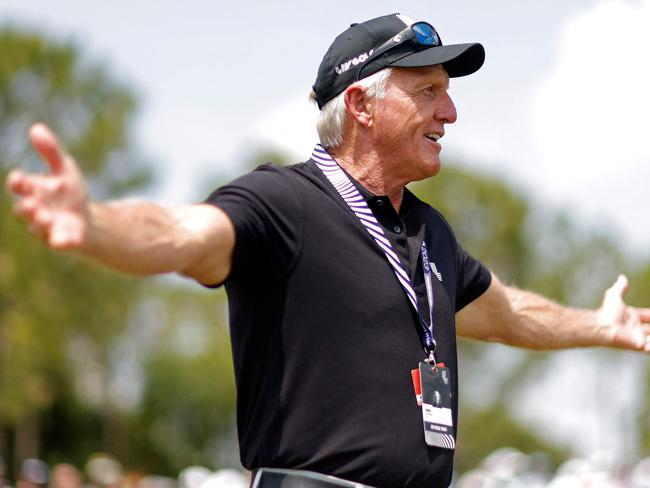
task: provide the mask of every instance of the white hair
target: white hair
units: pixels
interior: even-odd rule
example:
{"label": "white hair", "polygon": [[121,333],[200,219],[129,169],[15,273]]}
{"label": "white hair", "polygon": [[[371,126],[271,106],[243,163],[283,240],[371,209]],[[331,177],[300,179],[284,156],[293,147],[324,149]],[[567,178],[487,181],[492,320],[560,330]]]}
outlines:
{"label": "white hair", "polygon": [[[344,125],[347,115],[344,98],[346,96],[344,91],[328,102],[322,107],[317,124],[317,130],[321,145],[326,148],[336,148],[342,143],[343,137]],[[386,94],[386,84],[392,72],[391,68],[386,68],[375,73],[353,84],[362,87],[367,96],[379,99],[384,98]],[[315,94],[312,93],[312,98],[315,102]]]}

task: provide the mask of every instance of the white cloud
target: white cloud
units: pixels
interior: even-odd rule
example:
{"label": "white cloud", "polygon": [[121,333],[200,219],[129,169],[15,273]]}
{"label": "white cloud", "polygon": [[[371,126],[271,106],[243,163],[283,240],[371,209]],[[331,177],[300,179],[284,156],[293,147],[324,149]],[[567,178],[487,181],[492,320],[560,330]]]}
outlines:
{"label": "white cloud", "polygon": [[301,93],[280,102],[260,119],[254,126],[254,139],[263,145],[269,145],[277,148],[299,160],[303,160],[309,156],[314,144],[319,141],[315,127],[318,116],[318,108],[308,100],[307,94]]}
{"label": "white cloud", "polygon": [[650,230],[639,229],[638,222],[645,217],[645,187],[650,177],[650,146],[646,140],[650,107],[650,58],[647,53],[650,43],[650,0],[636,2],[612,1],[603,2],[567,22],[560,39],[557,61],[540,87],[534,102],[534,136],[540,156],[539,179],[554,182],[548,189],[550,194],[573,203],[577,209],[600,212],[622,224],[637,243],[650,241]]}

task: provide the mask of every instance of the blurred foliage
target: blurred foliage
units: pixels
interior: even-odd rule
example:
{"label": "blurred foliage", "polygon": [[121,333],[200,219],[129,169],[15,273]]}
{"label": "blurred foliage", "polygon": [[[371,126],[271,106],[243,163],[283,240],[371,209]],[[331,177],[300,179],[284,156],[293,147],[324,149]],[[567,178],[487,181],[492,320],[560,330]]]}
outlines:
{"label": "blurred foliage", "polygon": [[[238,466],[236,446],[232,439],[235,422],[235,387],[227,320],[227,304],[224,290],[214,291],[202,291],[196,288],[166,286],[154,290],[142,299],[131,325],[132,334],[137,343],[148,343],[141,361],[145,384],[137,410],[131,418],[130,459],[137,459],[143,468],[159,473],[175,473],[190,465],[225,466]],[[150,335],[156,339],[154,343],[141,335],[151,326],[151,315],[160,317]],[[219,443],[225,437],[231,444],[224,449]],[[142,347],[138,346],[139,354],[143,355]]]}
{"label": "blurred foliage", "polygon": [[[641,452],[645,457],[650,456],[650,403],[646,400],[644,403],[644,407],[639,414],[637,418],[640,431],[641,445]],[[645,383],[639,387],[645,392],[650,392],[650,368],[647,368],[645,375]]]}
{"label": "blurred foliage", "polygon": [[[639,426],[641,443],[641,453],[646,456],[650,456],[650,367],[645,367],[644,382],[639,385],[639,389],[644,399],[641,410],[637,416],[635,424]],[[638,306],[648,306],[648,297],[650,297],[650,260],[644,265],[636,265],[630,274],[630,278],[633,284],[629,292],[629,302]]]}
{"label": "blurred foliage", "polygon": [[[10,197],[4,191],[0,193],[0,419],[0,452],[14,467],[25,457],[42,456],[50,462],[67,461],[82,466],[90,453],[101,450],[114,453],[129,465],[169,475],[190,464],[232,463],[233,444],[225,451],[219,441],[223,436],[231,441],[234,422],[234,385],[223,292],[203,292],[175,283],[129,279],[64,254],[54,254],[28,235],[25,226],[12,217]],[[83,168],[94,199],[110,198],[141,186],[151,180],[150,168],[132,147],[130,124],[136,105],[131,89],[116,81],[101,67],[87,62],[77,46],[7,27],[0,29],[0,111],[0,176],[3,181],[9,168],[18,164],[26,170],[43,172],[42,164],[30,149],[27,140],[28,127],[35,121],[45,121],[56,131]]]}
{"label": "blurred foliage", "polygon": [[523,452],[530,454],[541,451],[547,455],[552,465],[556,467],[571,456],[568,449],[557,446],[534,435],[529,428],[518,422],[503,409],[502,405],[494,404],[487,408],[462,417],[459,423],[459,439],[455,461],[455,467],[460,473],[479,466],[480,462],[499,447],[508,446],[515,446]]}
{"label": "blurred foliage", "polygon": [[107,198],[144,184],[151,179],[151,171],[133,151],[130,123],[135,107],[135,99],[129,88],[113,80],[102,66],[88,62],[74,44],[46,39],[35,33],[21,31],[11,27],[0,28],[0,48],[3,54],[0,58],[0,131],[0,156],[0,167],[6,169],[18,162],[30,169],[40,169],[40,164],[30,150],[25,136],[30,125],[39,120],[49,124],[66,144],[67,148],[82,164],[95,198]]}
{"label": "blurred foliage", "polygon": [[204,199],[220,186],[235,179],[239,176],[253,170],[259,166],[267,164],[286,165],[292,163],[291,157],[283,151],[269,147],[257,145],[252,145],[244,150],[244,154],[240,163],[234,171],[232,169],[224,171],[221,165],[215,164],[212,166],[213,170],[212,174],[204,175],[199,182],[197,201]]}
{"label": "blurred foliage", "polygon": [[525,220],[529,213],[529,203],[499,179],[476,173],[465,171],[454,165],[446,165],[443,171],[435,177],[412,185],[411,189],[422,199],[440,211],[450,223],[459,241],[477,257],[487,263],[507,282],[525,283],[527,276],[527,264],[530,260],[530,250],[526,243]]}
{"label": "blurred foliage", "polygon": [[[108,393],[110,363],[105,348],[124,328],[124,319],[139,290],[136,282],[103,269],[91,267],[69,256],[51,253],[27,234],[24,227],[12,217],[9,196],[3,191],[0,195],[0,397],[0,453],[14,459],[37,455],[50,447],[46,432],[50,428],[66,428],[55,441],[61,447],[61,438],[66,439],[65,454],[74,456],[74,450],[89,446],[85,440],[94,435],[96,445],[108,445],[119,428]],[[27,130],[30,124],[38,120],[50,123],[82,163],[94,195],[109,197],[149,181],[150,170],[132,151],[129,122],[135,109],[135,100],[128,89],[112,80],[102,69],[85,63],[75,46],[43,38],[37,34],[6,27],[0,29],[0,136],[0,178],[4,181],[8,168],[19,163],[25,168],[42,171],[27,142]],[[74,379],[93,365],[96,404],[93,408],[85,408],[78,394]],[[88,363],[72,366],[70,345],[82,341]],[[52,420],[65,420],[69,421],[63,425]]]}

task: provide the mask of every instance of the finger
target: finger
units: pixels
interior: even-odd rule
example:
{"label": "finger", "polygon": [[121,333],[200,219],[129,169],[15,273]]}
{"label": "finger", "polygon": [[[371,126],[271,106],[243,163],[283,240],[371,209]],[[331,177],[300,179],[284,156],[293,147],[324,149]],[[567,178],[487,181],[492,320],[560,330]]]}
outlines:
{"label": "finger", "polygon": [[620,348],[638,350],[643,350],[647,347],[648,341],[647,339],[648,335],[644,329],[640,327],[629,327],[623,328],[617,327],[611,329],[611,345]]}
{"label": "finger", "polygon": [[621,339],[625,342],[629,342],[631,347],[638,350],[650,350],[650,327],[646,326],[641,326],[625,329],[619,329],[620,335],[619,339]]}
{"label": "finger", "polygon": [[25,198],[14,203],[13,209],[16,216],[24,220],[32,220],[37,207],[37,201],[33,198]]}
{"label": "finger", "polygon": [[645,330],[642,328],[640,328],[642,337],[641,341],[641,345],[639,349],[645,349],[648,345],[650,342],[650,335],[647,330]]}
{"label": "finger", "polygon": [[644,330],[640,327],[634,327],[631,331],[632,338],[634,342],[636,348],[640,349],[644,349],[647,343],[647,335]]}
{"label": "finger", "polygon": [[42,209],[38,209],[34,212],[33,221],[36,225],[47,228],[51,226],[53,221],[53,217],[52,212],[44,208],[40,208]]}
{"label": "finger", "polygon": [[75,248],[79,246],[81,242],[81,233],[77,227],[66,221],[59,221],[54,224],[50,230],[48,238],[48,245],[54,249],[61,250],[66,250]]}
{"label": "finger", "polygon": [[30,129],[29,133],[31,142],[34,148],[40,156],[46,163],[52,173],[57,174],[62,173],[66,165],[65,161],[66,155],[63,148],[52,131],[44,124],[39,123],[33,125]]}
{"label": "finger", "polygon": [[24,172],[17,170],[13,170],[7,177],[6,183],[9,191],[15,194],[23,196],[27,195],[33,192],[34,188],[31,179]]}
{"label": "finger", "polygon": [[645,323],[650,322],[650,308],[634,308],[636,307],[632,308],[637,314],[640,320],[640,321]]}
{"label": "finger", "polygon": [[55,225],[51,230],[50,235],[49,233],[48,243],[51,248],[62,250],[71,247],[70,243],[69,245],[70,239],[68,233],[59,225]]}

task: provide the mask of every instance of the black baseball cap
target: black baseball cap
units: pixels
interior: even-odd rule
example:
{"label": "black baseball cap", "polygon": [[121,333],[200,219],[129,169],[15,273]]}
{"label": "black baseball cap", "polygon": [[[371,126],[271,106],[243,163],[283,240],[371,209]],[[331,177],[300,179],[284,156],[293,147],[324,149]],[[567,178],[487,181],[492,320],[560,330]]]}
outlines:
{"label": "black baseball cap", "polygon": [[326,53],[319,67],[317,78],[313,86],[319,109],[355,82],[388,67],[422,67],[442,64],[450,77],[458,77],[468,75],[478,70],[484,62],[485,54],[483,46],[479,43],[444,45],[435,31],[437,38],[434,46],[420,45],[414,42],[403,42],[376,56],[372,56],[373,51],[414,23],[398,13],[375,18],[362,23],[353,24],[336,38]]}

